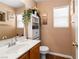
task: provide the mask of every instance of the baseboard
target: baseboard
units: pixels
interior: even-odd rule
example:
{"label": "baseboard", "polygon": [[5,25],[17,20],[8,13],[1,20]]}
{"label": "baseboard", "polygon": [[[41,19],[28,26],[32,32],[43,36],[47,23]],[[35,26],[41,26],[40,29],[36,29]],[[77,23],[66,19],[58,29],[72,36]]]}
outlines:
{"label": "baseboard", "polygon": [[52,52],[48,52],[48,54],[54,55],[66,58],[70,59],[74,59],[73,58],[72,56],[59,53]]}

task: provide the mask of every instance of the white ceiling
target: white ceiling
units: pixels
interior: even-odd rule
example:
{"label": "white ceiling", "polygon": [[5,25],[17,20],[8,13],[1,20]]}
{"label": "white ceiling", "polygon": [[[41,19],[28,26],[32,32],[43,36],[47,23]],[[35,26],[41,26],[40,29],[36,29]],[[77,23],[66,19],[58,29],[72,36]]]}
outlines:
{"label": "white ceiling", "polygon": [[41,2],[44,2],[48,0],[33,0],[36,1],[37,3]]}
{"label": "white ceiling", "polygon": [[[0,3],[3,3],[10,6],[14,8],[18,8],[24,6],[24,2],[23,4],[21,0],[0,0]],[[39,2],[43,2],[48,0],[34,0],[32,1]]]}
{"label": "white ceiling", "polygon": [[24,4],[20,1],[22,0],[0,0],[0,3],[3,3],[10,6],[14,8],[18,8],[24,6]]}

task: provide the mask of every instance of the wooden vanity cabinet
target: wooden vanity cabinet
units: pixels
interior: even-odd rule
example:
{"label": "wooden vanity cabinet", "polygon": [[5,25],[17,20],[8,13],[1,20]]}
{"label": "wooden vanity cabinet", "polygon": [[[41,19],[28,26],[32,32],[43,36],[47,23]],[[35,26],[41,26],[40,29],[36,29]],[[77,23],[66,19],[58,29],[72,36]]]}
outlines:
{"label": "wooden vanity cabinet", "polygon": [[40,53],[39,46],[40,48],[40,43],[39,43],[33,47],[27,52],[18,58],[19,59],[40,59]]}
{"label": "wooden vanity cabinet", "polygon": [[40,49],[39,51],[40,44],[37,44],[37,45],[33,47],[30,51],[30,59],[40,59]]}
{"label": "wooden vanity cabinet", "polygon": [[28,52],[24,54],[20,57],[17,59],[30,59],[30,55],[29,50]]}

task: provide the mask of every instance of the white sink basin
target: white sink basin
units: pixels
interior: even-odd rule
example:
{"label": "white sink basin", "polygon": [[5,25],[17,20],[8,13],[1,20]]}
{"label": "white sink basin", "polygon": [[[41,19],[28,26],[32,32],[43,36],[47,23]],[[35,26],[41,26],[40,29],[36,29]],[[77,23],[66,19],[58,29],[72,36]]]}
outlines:
{"label": "white sink basin", "polygon": [[9,54],[14,53],[19,53],[17,52],[23,48],[23,47],[27,47],[29,45],[25,44],[20,44],[18,45],[18,44],[11,47],[9,47],[9,49],[5,52],[7,53],[11,53]]}
{"label": "white sink basin", "polygon": [[7,44],[6,46],[0,47],[0,54],[4,53],[6,50],[6,48],[8,48]]}
{"label": "white sink basin", "polygon": [[18,50],[22,51],[20,50],[25,47],[28,48],[28,46],[32,46],[30,44],[34,42],[31,40],[25,40],[23,41],[19,41],[15,43],[17,44],[10,47],[8,47],[8,45],[1,47],[0,48],[0,54],[6,51],[6,53],[10,54],[13,53],[19,53],[16,51],[20,51]]}

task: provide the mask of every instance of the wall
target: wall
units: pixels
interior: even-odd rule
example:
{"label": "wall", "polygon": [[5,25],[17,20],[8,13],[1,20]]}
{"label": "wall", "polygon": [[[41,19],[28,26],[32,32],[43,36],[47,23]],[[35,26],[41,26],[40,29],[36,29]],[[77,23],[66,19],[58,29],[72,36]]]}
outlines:
{"label": "wall", "polygon": [[16,13],[16,14],[20,14],[24,12],[25,8],[25,6],[18,8],[15,9]]}
{"label": "wall", "polygon": [[[42,42],[42,45],[47,45],[50,49],[50,51],[64,54],[71,55],[72,53],[71,54],[72,50],[71,51],[72,47],[70,46],[72,46],[72,42],[70,33],[71,33],[70,29],[70,25],[69,28],[54,28],[53,25],[53,9],[54,7],[58,7],[66,5],[69,5],[69,1],[71,0],[46,0],[46,2],[41,2],[37,4],[37,6],[40,12],[40,15],[44,14],[42,13],[47,13],[47,17],[48,15],[47,20],[47,25],[42,25],[41,28],[41,36],[42,40],[41,38]],[[42,15],[41,17],[41,24],[42,22]]]}
{"label": "wall", "polygon": [[[6,12],[8,15],[8,13],[9,11],[12,15],[13,13],[14,18],[13,19],[5,18],[8,20],[5,22],[0,22],[0,40],[3,36],[7,36],[9,38],[14,36],[15,34],[16,29],[15,31],[16,25],[16,24],[15,20],[16,22],[15,17],[15,13],[14,9],[2,3],[0,3],[0,10],[2,10]],[[9,15],[6,16],[8,17]]]}

